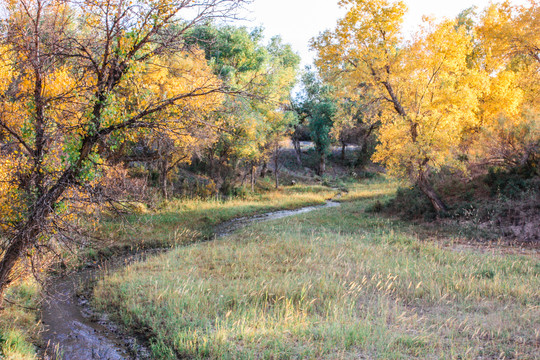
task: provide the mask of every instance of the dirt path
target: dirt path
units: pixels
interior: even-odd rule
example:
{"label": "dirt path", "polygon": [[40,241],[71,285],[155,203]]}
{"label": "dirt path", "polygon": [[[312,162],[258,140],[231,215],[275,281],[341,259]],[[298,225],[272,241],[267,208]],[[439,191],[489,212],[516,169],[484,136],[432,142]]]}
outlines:
{"label": "dirt path", "polygon": [[[44,355],[45,359],[81,360],[92,359],[112,360],[125,359],[149,359],[149,351],[139,344],[135,338],[123,334],[115,324],[102,315],[98,316],[92,312],[87,300],[76,295],[79,288],[87,288],[97,279],[104,276],[107,272],[119,270],[127,264],[143,260],[158,250],[121,257],[107,261],[99,266],[85,269],[61,278],[55,278],[51,280],[49,289],[50,295],[45,301],[42,308],[42,322],[45,328],[43,339],[47,345]],[[216,237],[222,237],[250,224],[288,217],[324,208],[341,206],[337,202],[329,201],[323,205],[306,207],[294,210],[282,210],[254,216],[235,219],[224,223],[216,227],[215,231]]]}

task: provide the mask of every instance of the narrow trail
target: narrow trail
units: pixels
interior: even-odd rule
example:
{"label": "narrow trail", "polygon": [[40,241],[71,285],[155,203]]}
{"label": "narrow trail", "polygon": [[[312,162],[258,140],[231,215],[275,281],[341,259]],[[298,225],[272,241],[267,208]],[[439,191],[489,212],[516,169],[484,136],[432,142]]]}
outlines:
{"label": "narrow trail", "polygon": [[[44,326],[43,340],[47,344],[47,348],[44,352],[44,359],[82,360],[91,359],[113,360],[124,359],[149,359],[149,350],[139,345],[136,338],[124,334],[106,316],[93,313],[86,299],[77,295],[78,289],[86,287],[109,272],[119,270],[131,263],[143,260],[161,250],[152,251],[142,251],[138,253],[112,259],[102,263],[98,266],[81,270],[64,277],[51,279],[49,286],[50,295],[44,302],[42,308],[42,322]],[[250,224],[294,216],[324,208],[337,207],[341,204],[332,200],[323,205],[305,207],[294,210],[282,210],[259,215],[234,219],[218,225],[215,229],[215,237],[223,237]]]}

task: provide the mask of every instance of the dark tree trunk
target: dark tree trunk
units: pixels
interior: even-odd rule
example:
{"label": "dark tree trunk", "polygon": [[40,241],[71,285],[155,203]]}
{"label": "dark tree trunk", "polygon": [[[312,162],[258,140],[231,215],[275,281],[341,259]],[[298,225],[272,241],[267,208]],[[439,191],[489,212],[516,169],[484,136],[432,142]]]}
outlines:
{"label": "dark tree trunk", "polygon": [[168,163],[167,159],[163,159],[161,160],[160,179],[160,184],[163,197],[167,200],[168,198],[168,188],[167,190],[168,184],[167,178],[168,168]]}
{"label": "dark tree trunk", "polygon": [[341,160],[344,162],[345,161],[346,151],[347,144],[344,142],[342,142],[341,156]]}
{"label": "dark tree trunk", "polygon": [[212,148],[210,148],[208,152],[208,156],[207,161],[208,159],[207,166],[207,170],[210,178],[215,180],[215,175],[214,156],[214,149]]}
{"label": "dark tree trunk", "polygon": [[39,237],[47,223],[47,219],[53,211],[54,205],[66,190],[72,182],[78,172],[73,172],[68,168],[54,186],[52,187],[37,200],[26,222],[20,225],[17,231],[12,236],[0,262],[0,309],[3,304],[5,289],[15,280],[12,276],[13,270],[18,260],[23,258],[25,252],[37,243]]}
{"label": "dark tree trunk", "polygon": [[279,161],[280,149],[278,144],[275,145],[274,154],[274,166],[275,184],[275,188],[278,189],[279,187]]}
{"label": "dark tree trunk", "polygon": [[447,207],[441,199],[435,190],[432,186],[424,173],[421,173],[417,181],[417,184],[422,192],[425,194],[430,201],[438,216],[439,215],[447,211]]}
{"label": "dark tree trunk", "polygon": [[20,238],[20,240],[17,236],[7,249],[4,255],[0,264],[0,310],[3,306],[4,296],[4,291],[10,284],[14,279],[10,277],[13,269],[18,260],[22,258],[24,252],[28,250],[31,240],[26,238]]}
{"label": "dark tree trunk", "polygon": [[266,161],[264,161],[262,167],[260,174],[260,175],[261,178],[265,178],[267,176],[268,172],[268,166]]}
{"label": "dark tree trunk", "polygon": [[319,176],[323,176],[326,170],[326,156],[323,154],[321,154],[319,160],[318,174]]}
{"label": "dark tree trunk", "polygon": [[252,165],[251,168],[250,180],[251,188],[251,192],[254,192],[255,185],[256,167],[257,166]]}
{"label": "dark tree trunk", "polygon": [[246,170],[242,176],[242,174],[240,175],[241,179],[240,187],[242,188],[243,187],[245,182],[248,175],[250,175],[250,170]]}

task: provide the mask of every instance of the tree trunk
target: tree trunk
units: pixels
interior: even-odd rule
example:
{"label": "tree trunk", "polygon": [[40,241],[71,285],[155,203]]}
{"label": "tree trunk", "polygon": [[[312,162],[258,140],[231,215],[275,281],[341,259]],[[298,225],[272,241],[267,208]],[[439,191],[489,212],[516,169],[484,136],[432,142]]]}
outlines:
{"label": "tree trunk", "polygon": [[243,187],[248,175],[250,174],[250,170],[247,170],[243,175],[239,175],[241,176],[241,180],[240,187],[241,188]]}
{"label": "tree trunk", "polygon": [[208,164],[207,162],[208,170],[209,177],[214,180],[215,180],[215,173],[214,154],[214,149],[210,148],[208,152]]}
{"label": "tree trunk", "polygon": [[320,155],[319,163],[318,174],[319,176],[323,176],[326,170],[326,156],[323,154]]}
{"label": "tree trunk", "polygon": [[279,145],[276,144],[275,146],[274,155],[274,164],[275,184],[275,188],[278,189],[279,187],[279,152],[280,150]]}
{"label": "tree trunk", "polygon": [[426,177],[424,173],[421,173],[417,181],[417,184],[422,192],[427,196],[431,203],[437,214],[438,215],[447,211],[447,207],[446,206],[439,196]]}
{"label": "tree trunk", "polygon": [[260,174],[260,175],[261,178],[265,178],[267,176],[268,170],[268,165],[266,161],[264,161],[262,167]]}
{"label": "tree trunk", "polygon": [[344,162],[345,161],[346,149],[347,144],[344,142],[342,142],[341,159]]}
{"label": "tree trunk", "polygon": [[252,194],[254,192],[255,182],[256,167],[253,165],[252,164],[251,171],[251,176],[250,180],[251,186],[251,190]]}
{"label": "tree trunk", "polygon": [[162,159],[161,164],[160,178],[162,194],[165,200],[169,199],[168,198],[168,193],[167,188],[168,184],[167,179],[168,161],[166,159]]}
{"label": "tree trunk", "polygon": [[10,278],[13,269],[18,260],[22,258],[23,252],[27,250],[29,245],[29,241],[27,239],[15,237],[14,241],[10,245],[6,251],[0,263],[0,309],[2,309],[4,300],[4,293],[7,288],[14,279]]}
{"label": "tree trunk", "polygon": [[299,166],[302,167],[301,155],[301,151],[300,142],[298,139],[294,138],[293,137],[292,143],[293,141],[293,145],[295,152],[296,160]]}
{"label": "tree trunk", "polygon": [[22,258],[27,250],[36,244],[38,238],[42,231],[42,228],[46,226],[48,217],[53,211],[54,205],[65,191],[78,173],[78,171],[74,172],[68,169],[51,189],[44,194],[36,201],[32,211],[29,215],[27,221],[19,227],[19,230],[12,236],[0,262],[0,308],[2,307],[6,288],[13,282],[12,272],[18,260]]}

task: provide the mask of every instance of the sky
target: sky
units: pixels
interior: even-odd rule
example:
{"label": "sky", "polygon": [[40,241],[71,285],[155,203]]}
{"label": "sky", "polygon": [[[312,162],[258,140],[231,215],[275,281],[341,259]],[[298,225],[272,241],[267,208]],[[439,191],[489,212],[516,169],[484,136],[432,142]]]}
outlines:
{"label": "sky", "polygon": [[[263,26],[265,30],[265,35],[269,38],[275,35],[281,35],[285,42],[291,44],[293,48],[302,58],[302,65],[307,65],[312,63],[314,55],[309,49],[309,40],[324,30],[334,28],[338,19],[344,15],[344,10],[340,9],[337,4],[338,0],[255,0],[247,6],[247,11],[241,16],[247,20],[241,23],[249,27]],[[404,23],[404,29],[406,33],[411,33],[420,23],[423,15],[432,15],[438,18],[446,17],[451,18],[456,16],[463,10],[475,5],[481,9],[486,7],[491,0],[405,0],[409,10]],[[514,4],[524,4],[527,0],[510,0]]]}

